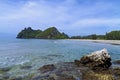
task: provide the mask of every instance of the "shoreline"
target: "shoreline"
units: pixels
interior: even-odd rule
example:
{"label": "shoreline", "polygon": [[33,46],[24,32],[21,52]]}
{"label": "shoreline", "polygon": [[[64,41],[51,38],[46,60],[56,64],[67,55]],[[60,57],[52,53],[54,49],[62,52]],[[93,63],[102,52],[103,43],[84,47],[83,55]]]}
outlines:
{"label": "shoreline", "polygon": [[85,39],[67,39],[70,40],[75,40],[84,41],[88,41],[96,43],[100,43],[109,44],[116,45],[120,45],[120,40],[97,40]]}

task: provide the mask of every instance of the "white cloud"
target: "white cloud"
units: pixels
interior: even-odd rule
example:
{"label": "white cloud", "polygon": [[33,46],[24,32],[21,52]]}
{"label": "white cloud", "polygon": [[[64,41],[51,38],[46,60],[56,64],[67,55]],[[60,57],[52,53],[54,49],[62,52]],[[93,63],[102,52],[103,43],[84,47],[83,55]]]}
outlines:
{"label": "white cloud", "polygon": [[[120,18],[114,18],[102,19],[96,18],[92,18],[90,19],[82,19],[77,21],[72,25],[74,26],[78,26],[78,25],[82,27],[89,27],[96,26],[96,27],[100,25],[113,26],[118,25],[120,25]],[[116,27],[117,27],[118,26],[116,26]]]}
{"label": "white cloud", "polygon": [[[55,3],[48,0],[31,0],[29,1],[25,1],[24,4],[20,4],[19,6],[14,6],[15,8],[14,7],[13,9],[13,5],[7,4],[6,8],[5,8],[8,13],[7,13],[2,16],[0,16],[0,23],[6,27],[11,26],[13,30],[20,29],[22,25],[29,26],[30,26],[34,27],[39,28],[35,26],[38,25],[44,25],[42,26],[38,26],[45,29],[46,27],[53,26],[58,26],[59,29],[63,30],[76,29],[77,31],[78,27],[80,31],[80,28],[84,27],[88,28],[87,27],[97,26],[96,27],[100,25],[107,26],[118,26],[120,23],[120,15],[118,10],[118,6],[114,3],[108,2],[98,1],[96,0],[96,2],[92,2],[88,0],[84,1],[81,0],[80,4],[79,2],[78,4],[77,0],[66,0],[59,2],[55,2]],[[11,25],[8,24],[9,22]],[[8,7],[9,5],[9,9]],[[115,15],[116,14],[118,15]]]}

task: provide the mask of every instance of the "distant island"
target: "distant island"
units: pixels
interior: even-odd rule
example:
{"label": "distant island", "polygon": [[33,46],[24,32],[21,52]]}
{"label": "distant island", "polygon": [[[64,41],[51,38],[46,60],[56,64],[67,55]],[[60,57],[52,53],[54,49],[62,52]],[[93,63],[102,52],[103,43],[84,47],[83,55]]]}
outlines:
{"label": "distant island", "polygon": [[57,28],[55,27],[51,27],[43,31],[41,30],[35,30],[30,27],[26,28],[23,29],[23,30],[19,32],[16,38],[27,39],[67,39],[70,37],[64,33],[59,32]]}

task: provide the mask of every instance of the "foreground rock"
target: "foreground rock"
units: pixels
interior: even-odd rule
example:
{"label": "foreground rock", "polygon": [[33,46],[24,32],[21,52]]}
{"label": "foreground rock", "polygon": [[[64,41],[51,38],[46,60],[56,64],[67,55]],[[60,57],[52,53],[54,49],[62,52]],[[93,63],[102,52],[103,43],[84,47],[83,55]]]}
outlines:
{"label": "foreground rock", "polygon": [[44,65],[43,67],[39,68],[39,69],[42,73],[50,71],[53,71],[55,68],[56,67],[52,64],[48,65]]}
{"label": "foreground rock", "polygon": [[73,64],[75,63],[70,63],[64,62],[66,63],[60,63],[56,64],[46,65],[42,67],[39,69],[37,70],[41,70],[40,71],[42,74],[35,76],[37,75],[33,76],[34,77],[30,80],[82,80],[80,79],[81,73],[80,71],[79,73],[80,69],[79,67],[75,67],[77,66]]}
{"label": "foreground rock", "polygon": [[[98,71],[91,70],[90,68],[82,66],[80,67],[76,66],[75,64],[71,62],[68,63],[64,62],[66,63],[62,63],[54,64],[55,69],[51,71],[48,70],[40,75],[34,76],[33,77],[31,80],[118,80],[120,79],[119,74],[119,69],[111,69],[111,68],[106,70]],[[43,67],[45,70],[44,66],[40,68],[42,69],[40,70],[43,70]],[[46,67],[50,68],[49,67],[51,66],[46,65]]]}
{"label": "foreground rock", "polygon": [[88,55],[84,56],[80,59],[80,62],[79,60],[75,60],[76,65],[80,66],[81,65],[86,66],[94,70],[99,70],[100,68],[100,70],[104,69],[102,70],[107,69],[111,66],[112,62],[111,64],[111,58],[109,54],[108,53],[107,49],[102,49],[102,50],[94,52]]}
{"label": "foreground rock", "polygon": [[[38,68],[38,73],[34,74],[31,74],[27,76],[18,76],[10,77],[9,79],[5,78],[0,79],[1,80],[120,80],[120,68],[110,68],[106,70],[95,71],[90,69],[91,68],[85,67],[83,66],[79,67],[74,64],[74,62],[66,62],[62,63],[52,64],[46,65],[44,66],[39,69]],[[41,72],[42,71],[44,72]]]}

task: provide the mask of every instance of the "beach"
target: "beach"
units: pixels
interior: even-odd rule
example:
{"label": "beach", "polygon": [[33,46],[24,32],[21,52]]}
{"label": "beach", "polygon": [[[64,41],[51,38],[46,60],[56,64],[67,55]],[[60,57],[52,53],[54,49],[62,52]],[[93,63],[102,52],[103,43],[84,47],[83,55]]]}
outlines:
{"label": "beach", "polygon": [[115,45],[120,45],[120,40],[97,40],[85,39],[71,39],[74,40],[87,41],[98,43],[102,43]]}

